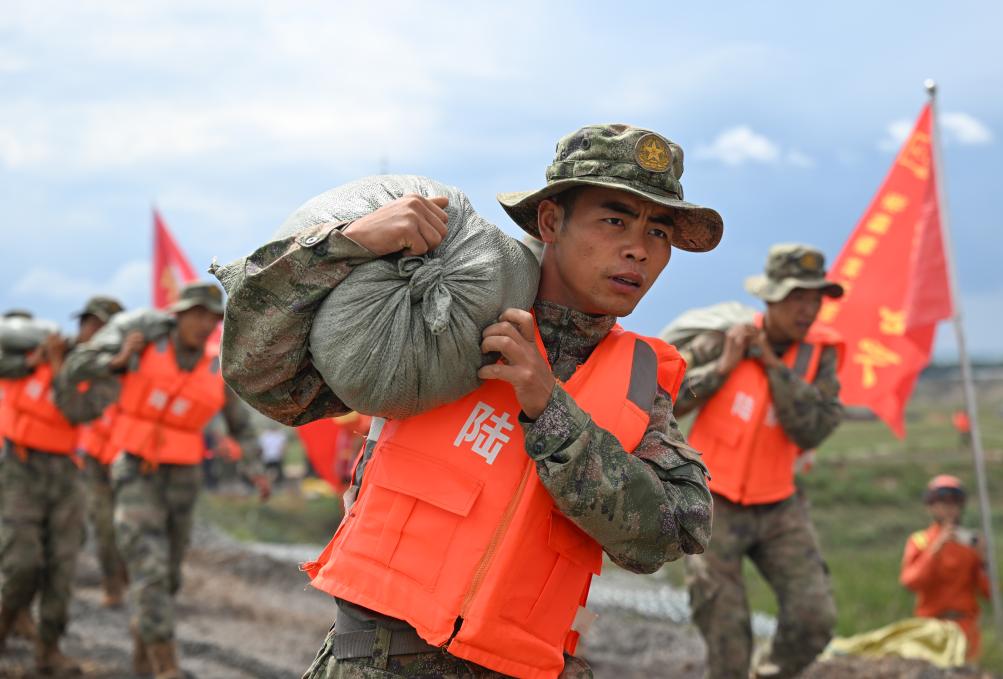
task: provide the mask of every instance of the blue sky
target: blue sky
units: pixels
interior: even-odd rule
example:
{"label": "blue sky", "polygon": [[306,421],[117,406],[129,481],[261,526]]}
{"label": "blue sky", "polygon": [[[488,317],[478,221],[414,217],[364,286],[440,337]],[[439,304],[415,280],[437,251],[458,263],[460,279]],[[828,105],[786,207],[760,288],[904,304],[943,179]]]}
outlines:
{"label": "blue sky", "polygon": [[[978,356],[1003,357],[1003,234],[1000,146],[1003,133],[1003,4],[986,2],[696,3],[624,2],[384,3],[144,2],[26,2],[2,0],[0,33],[0,309],[24,305],[69,326],[68,316],[91,292],[111,292],[133,306],[149,303],[150,206],[155,202],[197,268],[239,257],[265,241],[289,212],[317,192],[380,170],[428,175],[463,188],[481,212],[514,235],[517,231],[493,200],[495,192],[539,187],[557,138],[585,123],[616,121],[651,127],[684,146],[686,198],[717,208],[726,220],[725,240],[714,253],[679,253],[626,326],[650,334],[686,308],[745,296],[743,278],[760,270],[770,242],[796,240],[818,244],[833,259],[889,168],[896,145],[925,101],[923,78],[935,77],[941,86],[947,187],[969,343]],[[942,331],[935,351],[945,359],[954,355],[950,333]]]}

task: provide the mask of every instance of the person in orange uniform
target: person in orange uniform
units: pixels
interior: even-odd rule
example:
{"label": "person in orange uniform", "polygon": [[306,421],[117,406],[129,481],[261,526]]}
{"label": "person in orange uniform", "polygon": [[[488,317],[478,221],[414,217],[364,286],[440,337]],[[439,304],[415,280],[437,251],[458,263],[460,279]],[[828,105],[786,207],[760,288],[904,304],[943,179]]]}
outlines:
{"label": "person in orange uniform", "polygon": [[842,355],[842,343],[834,332],[814,324],[824,296],[840,297],[843,288],[825,277],[824,255],[816,248],[801,244],[778,244],[770,248],[764,274],[746,279],[746,290],[766,303],[766,310],[751,323],[734,325],[726,332],[710,331],[696,337],[683,351],[690,366],[676,412],[699,410],[689,434],[690,443],[702,453],[711,475],[710,488],[714,498],[714,527],[708,552],[686,560],[693,617],[708,647],[709,676],[713,679],[745,679],[749,676],[753,642],[743,572],[744,558],[752,560],[775,592],[779,604],[778,627],[769,655],[752,670],[756,677],[794,677],[809,665],[830,640],[837,617],[827,571],[804,499],[795,486],[795,464],[802,452],[817,447],[843,419],[837,374]]}
{"label": "person in orange uniform", "polygon": [[989,581],[985,566],[984,542],[975,534],[959,527],[967,495],[959,479],[949,475],[938,475],[929,482],[923,499],[933,522],[927,529],[913,533],[906,544],[899,582],[916,594],[915,615],[954,621],[962,628],[968,641],[967,656],[971,661],[977,658],[980,650],[979,611],[978,596],[989,598]]}
{"label": "person in orange uniform", "polygon": [[[3,489],[3,524],[0,563],[4,578],[0,611],[0,643],[4,642],[16,620],[29,608],[36,593],[40,594],[40,616],[36,650],[36,666],[40,673],[78,673],[79,663],[61,653],[58,642],[66,630],[76,558],[84,537],[84,499],[79,481],[79,466],[75,455],[79,429],[56,404],[54,381],[70,343],[58,335],[50,335],[38,349],[22,358],[20,366],[5,360],[3,377],[10,378],[0,407],[5,461],[0,482]],[[81,317],[77,342],[91,338],[122,305],[110,298],[96,297],[89,300]]]}
{"label": "person in orange uniform", "polygon": [[147,336],[140,330],[125,331],[114,324],[68,358],[65,375],[72,383],[121,376],[121,389],[110,441],[115,456],[111,464],[111,479],[115,495],[114,525],[117,544],[126,564],[133,612],[134,669],[139,673],[152,671],[157,679],[179,679],[183,676],[178,666],[174,636],[174,597],[180,588],[182,560],[190,540],[195,502],[201,486],[202,461],[205,453],[203,430],[213,416],[222,411],[230,432],[244,449],[245,472],[265,499],[271,489],[261,467],[257,433],[242,402],[224,386],[215,348],[207,345],[223,314],[222,293],[214,284],[200,282],[186,285],[166,314],[151,310],[139,312],[149,317],[144,326],[164,329],[156,336]]}
{"label": "person in orange uniform", "polygon": [[952,424],[959,435],[960,443],[962,447],[968,447],[971,443],[971,424],[967,412],[963,410],[956,410],[952,416]]}

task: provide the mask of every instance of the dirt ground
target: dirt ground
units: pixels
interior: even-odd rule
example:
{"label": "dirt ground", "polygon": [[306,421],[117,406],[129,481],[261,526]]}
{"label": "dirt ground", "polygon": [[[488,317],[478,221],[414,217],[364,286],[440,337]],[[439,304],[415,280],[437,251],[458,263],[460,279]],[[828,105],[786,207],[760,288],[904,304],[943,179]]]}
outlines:
{"label": "dirt ground", "polygon": [[[333,619],[334,607],[330,598],[306,586],[306,579],[289,559],[278,559],[254,552],[215,531],[203,527],[197,530],[186,566],[184,586],[179,598],[179,637],[181,664],[189,677],[201,679],[296,678],[310,663]],[[704,675],[704,648],[699,636],[692,627],[607,606],[587,635],[580,652],[593,666],[597,679],[647,679],[653,677],[696,679]],[[100,605],[100,586],[96,563],[89,547],[81,557],[70,631],[64,641],[64,650],[85,663],[86,677],[94,679],[130,679],[131,642],[126,610],[105,610]],[[887,678],[926,679],[976,679],[978,672],[945,672],[915,661],[895,660],[869,661],[843,659],[811,667],[805,676],[811,679]],[[0,660],[0,677],[33,677],[31,647],[24,640],[12,639]]]}

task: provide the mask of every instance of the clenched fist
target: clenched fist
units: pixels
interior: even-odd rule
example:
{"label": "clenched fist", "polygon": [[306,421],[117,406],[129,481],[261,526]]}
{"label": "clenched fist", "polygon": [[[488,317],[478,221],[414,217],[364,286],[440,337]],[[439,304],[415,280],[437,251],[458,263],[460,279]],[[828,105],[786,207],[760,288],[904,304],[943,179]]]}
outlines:
{"label": "clenched fist", "polygon": [[352,223],[344,230],[344,234],[379,257],[401,251],[406,255],[422,255],[436,248],[447,234],[448,217],[444,209],[448,204],[448,197],[426,198],[416,194],[408,194],[385,205]]}

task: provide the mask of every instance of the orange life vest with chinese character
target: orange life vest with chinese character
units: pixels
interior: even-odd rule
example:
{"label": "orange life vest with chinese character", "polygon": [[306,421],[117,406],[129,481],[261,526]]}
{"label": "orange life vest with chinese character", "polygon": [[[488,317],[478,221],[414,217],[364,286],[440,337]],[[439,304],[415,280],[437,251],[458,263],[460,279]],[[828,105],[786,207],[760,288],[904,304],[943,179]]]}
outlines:
{"label": "orange life vest with chinese character", "polygon": [[[510,384],[492,379],[464,398],[418,416],[385,423],[364,476],[358,499],[318,561],[304,565],[315,587],[332,595],[409,623],[427,643],[445,648],[449,653],[505,674],[536,679],[557,678],[563,666],[563,651],[573,652],[579,634],[572,629],[580,607],[584,605],[592,575],[600,572],[603,552],[599,544],[562,514],[540,481],[518,421],[520,405]],[[658,340],[641,337],[615,326],[563,387],[599,426],[612,433],[627,451],[633,451],[645,434],[657,385],[676,396],[686,365],[674,348]],[[547,356],[538,335],[538,350]]]}
{"label": "orange life vest with chinese character", "polygon": [[[795,493],[794,466],[801,449],[787,436],[774,413],[766,371],[756,359],[745,359],[738,364],[721,387],[701,408],[688,435],[690,445],[700,451],[711,476],[709,484],[711,491],[733,502],[746,505],[765,504],[782,501]],[[781,359],[809,384],[817,373],[822,351],[828,346],[835,346],[841,363],[843,343],[835,332],[822,326],[812,326],[804,341],[792,345]]]}
{"label": "orange life vest with chinese character", "polygon": [[75,452],[78,435],[77,427],[69,422],[55,404],[52,391],[53,371],[47,363],[37,367],[32,374],[20,379],[7,381],[3,399],[0,403],[0,433],[14,444],[23,448],[49,453],[71,455]]}
{"label": "orange life vest with chinese character", "polygon": [[111,437],[112,454],[124,451],[144,459],[154,465],[165,464],[193,465],[201,463],[205,452],[203,429],[213,416],[220,411],[225,402],[224,384],[220,372],[218,356],[207,351],[191,372],[182,371],[177,363],[173,342],[165,338],[159,342],[149,344],[143,352],[137,369],[125,375]]}
{"label": "orange life vest with chinese character", "polygon": [[111,436],[117,411],[117,405],[113,404],[104,410],[101,417],[87,424],[80,426],[80,436],[78,444],[79,449],[100,463],[106,465],[111,463],[118,452],[111,443]]}

